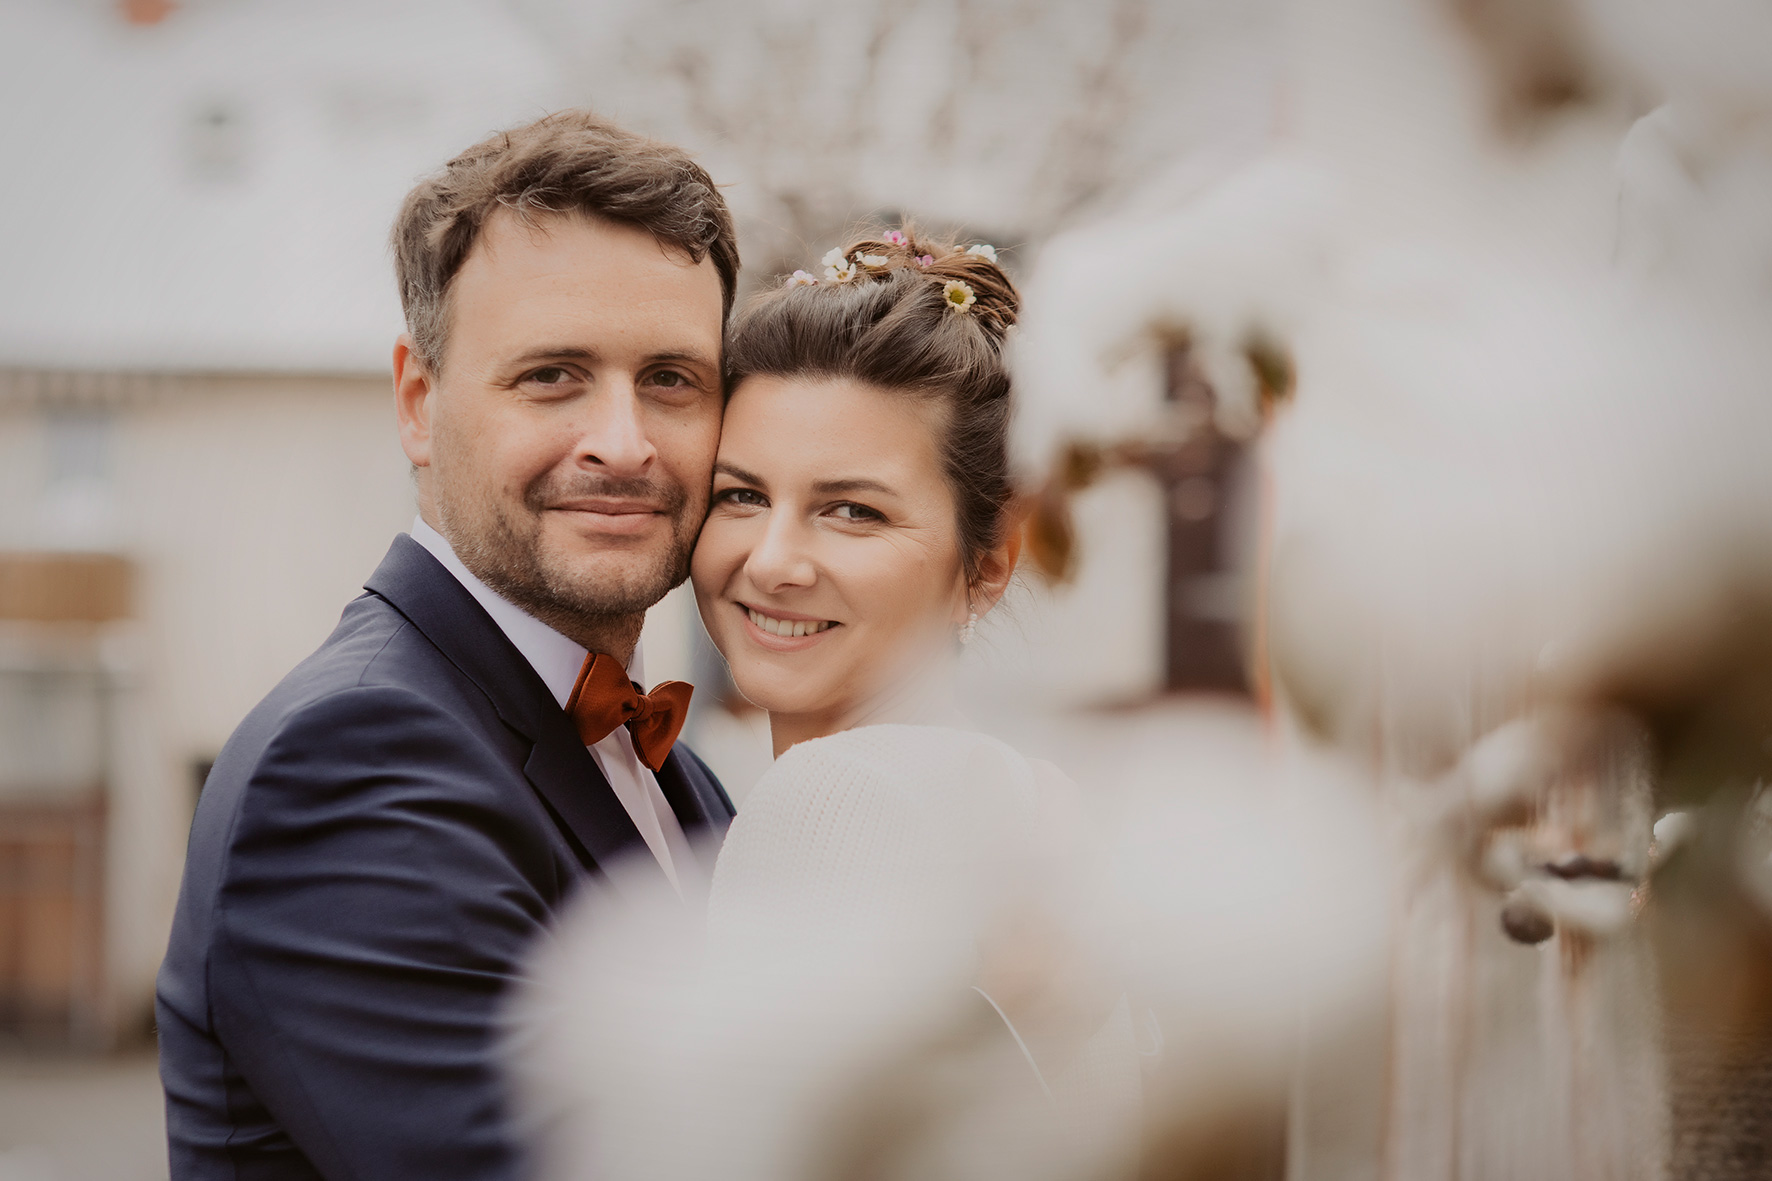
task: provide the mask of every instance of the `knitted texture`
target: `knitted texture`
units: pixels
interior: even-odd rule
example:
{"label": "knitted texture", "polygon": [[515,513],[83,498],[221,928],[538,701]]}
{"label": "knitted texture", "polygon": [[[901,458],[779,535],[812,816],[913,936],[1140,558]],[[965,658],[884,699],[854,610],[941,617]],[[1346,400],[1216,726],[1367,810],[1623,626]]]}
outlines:
{"label": "knitted texture", "polygon": [[[1054,799],[1050,774],[1044,783],[1029,760],[1001,742],[976,733],[929,726],[882,725],[858,728],[800,744],[783,755],[747,796],[722,849],[713,880],[708,926],[715,942],[755,951],[761,943],[805,947],[821,941],[869,942],[909,950],[919,943],[932,960],[973,949],[1018,902],[1037,896],[1043,879],[1067,868],[1052,861],[1066,856],[1070,799]],[[1122,996],[1093,1037],[1044,1068],[1056,1105],[1046,1116],[1066,1125],[1072,1149],[1105,1161],[1133,1140],[1142,1090],[1128,1007]]]}
{"label": "knitted texture", "polygon": [[753,788],[727,836],[715,870],[710,907],[710,929],[749,939],[771,930],[788,937],[826,931],[860,935],[871,929],[915,930],[925,925],[946,927],[994,901],[1036,821],[1038,790],[1028,761],[1000,742],[977,733],[931,726],[883,725],[857,728],[799,744],[783,755]]}
{"label": "knitted texture", "polygon": [[1086,950],[1061,940],[1056,958],[1020,941],[1016,919],[1073,889],[1064,869],[1077,867],[1062,777],[989,738],[956,730],[897,725],[860,728],[793,747],[748,794],[716,864],[706,924],[652,873],[629,888],[590,891],[537,962],[511,1021],[519,1114],[546,1181],[634,1181],[717,1176],[735,1181],[792,1181],[865,1175],[889,1181],[950,1177],[1052,1181],[1118,1178],[1137,1138],[1139,1073],[1127,1005],[1112,985],[1078,1001],[1100,1026],[1091,1038],[1086,1023],[1062,1045],[1023,1029],[1040,1060],[1035,1071],[1010,1028],[972,990],[977,982],[1011,1001],[1016,978],[1062,981]]}

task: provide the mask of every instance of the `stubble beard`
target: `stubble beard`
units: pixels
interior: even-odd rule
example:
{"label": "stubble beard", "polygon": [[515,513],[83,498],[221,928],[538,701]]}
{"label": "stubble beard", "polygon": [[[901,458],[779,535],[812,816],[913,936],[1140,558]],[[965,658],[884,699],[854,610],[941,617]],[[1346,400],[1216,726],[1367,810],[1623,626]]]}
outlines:
{"label": "stubble beard", "polygon": [[[690,498],[680,484],[642,479],[576,479],[562,482],[550,471],[525,488],[520,512],[483,496],[454,496],[440,486],[436,499],[440,529],[464,565],[494,591],[554,629],[595,649],[589,640],[631,621],[636,630],[646,611],[687,578],[696,532],[691,526]],[[640,558],[636,564],[590,573],[575,569],[563,554],[548,551],[542,531],[548,506],[582,496],[602,496],[639,500],[657,505],[671,527],[666,545],[655,551],[612,547],[610,552]]]}

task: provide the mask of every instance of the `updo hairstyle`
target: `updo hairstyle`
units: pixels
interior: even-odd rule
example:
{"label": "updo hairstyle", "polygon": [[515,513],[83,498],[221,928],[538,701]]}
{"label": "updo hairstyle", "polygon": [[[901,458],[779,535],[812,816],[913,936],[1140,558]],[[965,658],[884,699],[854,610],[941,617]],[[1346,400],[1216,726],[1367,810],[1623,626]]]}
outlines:
{"label": "updo hairstyle", "polygon": [[[727,389],[752,376],[847,378],[940,404],[939,448],[956,511],[961,557],[969,586],[979,581],[982,558],[1003,540],[1011,496],[1007,441],[1010,417],[1010,379],[1003,357],[1004,341],[1017,316],[1020,295],[988,247],[968,248],[920,237],[913,227],[859,237],[840,252],[847,278],[796,273],[795,279],[754,299],[737,317],[726,352]],[[949,285],[963,283],[974,299],[964,310],[955,309],[964,292]]]}

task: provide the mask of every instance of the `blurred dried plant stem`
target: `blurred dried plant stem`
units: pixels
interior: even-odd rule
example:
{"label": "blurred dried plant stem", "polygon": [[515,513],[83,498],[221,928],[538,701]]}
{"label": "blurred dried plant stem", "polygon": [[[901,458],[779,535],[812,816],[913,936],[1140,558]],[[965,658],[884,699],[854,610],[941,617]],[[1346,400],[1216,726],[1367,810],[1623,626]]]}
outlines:
{"label": "blurred dried plant stem", "polygon": [[1091,6],[1060,0],[868,0],[836,6],[795,0],[764,6],[735,6],[711,0],[610,4],[594,13],[560,0],[520,0],[513,6],[562,49],[562,64],[584,83],[587,100],[640,129],[686,144],[726,183],[739,221],[749,272],[765,280],[803,265],[857,219],[914,214],[935,228],[962,222],[970,234],[1008,246],[1034,242],[1158,174],[1195,143],[1214,144],[1250,133],[1236,103],[1186,104],[1206,74],[1247,53],[1278,7],[1272,0],[1226,4],[1112,0]]}

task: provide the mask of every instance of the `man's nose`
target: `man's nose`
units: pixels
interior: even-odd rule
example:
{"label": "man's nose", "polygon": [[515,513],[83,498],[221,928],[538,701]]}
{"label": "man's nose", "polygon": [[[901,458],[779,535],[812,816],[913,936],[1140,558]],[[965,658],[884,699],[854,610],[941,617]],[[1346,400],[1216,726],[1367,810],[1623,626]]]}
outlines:
{"label": "man's nose", "polygon": [[646,430],[636,389],[631,379],[618,379],[609,382],[588,401],[588,416],[578,446],[578,462],[618,478],[644,477],[658,454]]}
{"label": "man's nose", "polygon": [[762,536],[746,558],[745,571],[750,582],[759,589],[768,592],[807,587],[816,582],[817,570],[812,554],[810,539],[792,514],[776,509],[771,511]]}

